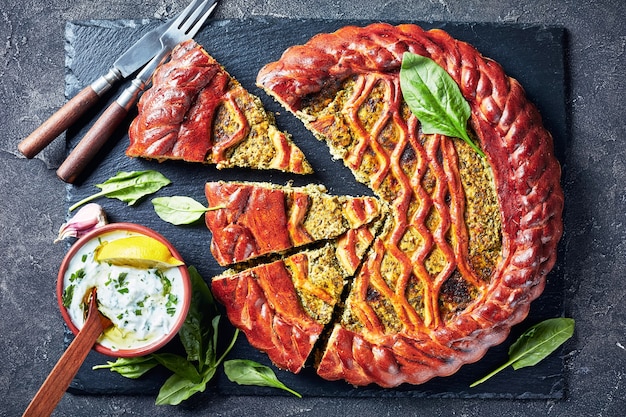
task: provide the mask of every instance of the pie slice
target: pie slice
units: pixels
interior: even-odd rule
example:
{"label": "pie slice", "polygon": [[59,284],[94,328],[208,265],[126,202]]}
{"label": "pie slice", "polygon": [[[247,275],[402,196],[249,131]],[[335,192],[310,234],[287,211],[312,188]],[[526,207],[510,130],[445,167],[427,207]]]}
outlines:
{"label": "pie slice", "polygon": [[[555,262],[557,245],[562,233],[563,192],[560,186],[560,166],[554,155],[552,136],[543,126],[539,112],[526,98],[523,88],[495,62],[482,56],[475,48],[439,30],[426,31],[415,25],[393,25],[378,23],[363,27],[347,26],[333,33],[316,35],[305,44],[288,48],[278,61],[268,64],[258,73],[257,84],[291,111],[364,183],[391,208],[391,223],[374,241],[354,279],[338,322],[329,324],[334,328],[317,365],[318,375],[330,380],[342,379],[354,385],[376,384],[389,388],[403,383],[420,384],[436,376],[452,375],[461,365],[479,360],[489,347],[504,341],[513,325],[526,318],[531,302],[543,292],[545,278]],[[403,54],[408,51],[430,58],[450,74],[472,110],[467,132],[485,153],[484,159],[461,140],[437,134],[425,134],[417,117],[410,112],[400,91],[399,72]]]}
{"label": "pie slice", "polygon": [[311,185],[304,187],[280,186],[268,183],[236,182],[220,182],[208,182],[205,187],[205,193],[210,207],[221,207],[220,209],[207,212],[205,216],[206,225],[212,233],[211,251],[218,263],[223,266],[250,260],[263,255],[280,253],[290,249],[322,240],[334,239],[351,229],[355,229],[380,217],[383,209],[376,197],[353,197],[328,195],[323,186]]}
{"label": "pie slice", "polygon": [[331,322],[336,305],[340,302],[342,292],[348,278],[353,275],[373,237],[380,222],[350,230],[337,240],[328,242],[318,249],[309,249],[274,262],[257,266],[240,272],[230,270],[212,279],[212,293],[224,305],[230,322],[244,333],[252,346],[267,353],[272,362],[279,368],[298,373],[305,365],[327,324]]}
{"label": "pie slice", "polygon": [[138,114],[129,128],[130,145],[125,152],[129,156],[160,160],[183,160],[189,162],[216,164],[218,168],[241,167],[259,169],[274,169],[301,174],[311,173],[312,169],[301,150],[293,143],[288,134],[279,131],[272,116],[265,111],[260,100],[245,90],[221,65],[193,40],[180,43],[172,52],[170,60],[158,68],[153,77],[152,87],[143,94],[138,104]]}

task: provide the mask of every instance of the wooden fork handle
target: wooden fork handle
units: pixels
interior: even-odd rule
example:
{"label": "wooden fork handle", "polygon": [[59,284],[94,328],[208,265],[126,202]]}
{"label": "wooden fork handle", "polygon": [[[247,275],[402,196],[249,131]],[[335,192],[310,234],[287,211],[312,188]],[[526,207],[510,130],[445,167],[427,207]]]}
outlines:
{"label": "wooden fork handle", "polygon": [[119,105],[116,101],[109,106],[86,134],[80,141],[57,170],[57,176],[62,180],[68,183],[73,183],[80,174],[93,159],[124,119],[128,113],[127,109]]}
{"label": "wooden fork handle", "polygon": [[47,120],[27,137],[18,144],[18,150],[26,157],[30,159],[34,157],[64,131],[72,125],[94,105],[98,101],[100,97],[91,86],[87,86],[63,106]]}
{"label": "wooden fork handle", "polygon": [[82,329],[68,347],[44,382],[34,397],[22,417],[40,417],[49,416],[53,411],[60,400],[63,396],[91,349],[103,331],[103,327],[96,310],[96,314],[90,314]]}

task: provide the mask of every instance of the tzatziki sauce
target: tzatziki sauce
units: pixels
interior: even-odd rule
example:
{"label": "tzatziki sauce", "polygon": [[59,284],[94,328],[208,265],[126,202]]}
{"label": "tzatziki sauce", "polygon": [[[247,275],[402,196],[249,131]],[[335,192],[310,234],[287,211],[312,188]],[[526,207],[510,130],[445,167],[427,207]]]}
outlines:
{"label": "tzatziki sauce", "polygon": [[74,325],[80,330],[84,324],[87,307],[85,295],[95,287],[97,291],[98,310],[114,324],[99,337],[98,343],[112,351],[142,348],[151,344],[169,333],[182,312],[183,278],[179,268],[175,267],[160,270],[155,268],[149,269],[113,265],[95,260],[95,249],[103,242],[141,234],[128,231],[113,231],[97,237],[85,243],[76,253],[71,260],[64,276],[63,303]]}

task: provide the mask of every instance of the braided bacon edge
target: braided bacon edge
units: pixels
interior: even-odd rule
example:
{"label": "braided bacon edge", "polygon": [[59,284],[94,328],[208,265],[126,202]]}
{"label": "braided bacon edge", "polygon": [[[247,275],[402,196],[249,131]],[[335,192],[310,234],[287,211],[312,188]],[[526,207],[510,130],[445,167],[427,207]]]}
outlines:
{"label": "braided bacon edge", "polygon": [[294,46],[285,51],[280,60],[267,65],[258,73],[257,84],[296,115],[302,107],[302,98],[321,91],[329,83],[340,82],[353,74],[373,71],[389,73],[398,72],[403,53],[408,51],[431,58],[446,70],[458,84],[472,111],[470,124],[476,134],[492,168],[500,206],[502,225],[502,259],[487,290],[473,305],[452,321],[417,340],[409,340],[400,333],[372,341],[337,325],[328,343],[324,361],[317,370],[321,377],[331,380],[343,379],[354,385],[365,385],[373,382],[387,388],[406,382],[418,385],[436,376],[447,376],[457,371],[461,365],[479,360],[489,347],[501,343],[508,336],[511,326],[520,322],[527,316],[531,302],[541,294],[545,285],[545,277],[556,261],[556,248],[562,234],[563,193],[560,184],[560,166],[554,155],[552,136],[543,126],[539,112],[527,99],[520,83],[507,76],[499,64],[483,56],[471,45],[455,39],[442,30],[426,30],[411,24],[395,26],[379,23],[363,27],[347,26],[333,33],[317,35],[305,44]]}

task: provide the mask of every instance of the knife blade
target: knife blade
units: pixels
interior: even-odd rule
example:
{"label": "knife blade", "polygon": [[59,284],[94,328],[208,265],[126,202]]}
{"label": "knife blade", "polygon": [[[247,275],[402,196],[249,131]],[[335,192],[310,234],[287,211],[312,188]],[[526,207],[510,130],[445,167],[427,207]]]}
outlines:
{"label": "knife blade", "polygon": [[18,149],[26,158],[30,159],[34,157],[64,131],[76,122],[117,82],[131,75],[148,62],[161,48],[160,37],[171,25],[177,19],[173,18],[146,33],[133,45],[122,54],[113,64],[106,74],[100,77],[82,90],[27,137],[18,144]]}
{"label": "knife blade", "polygon": [[132,46],[121,55],[114,63],[110,71],[118,70],[121,74],[124,79],[145,65],[158,52],[160,43],[160,38],[163,33],[168,30],[176,18],[167,21],[144,35]]}

